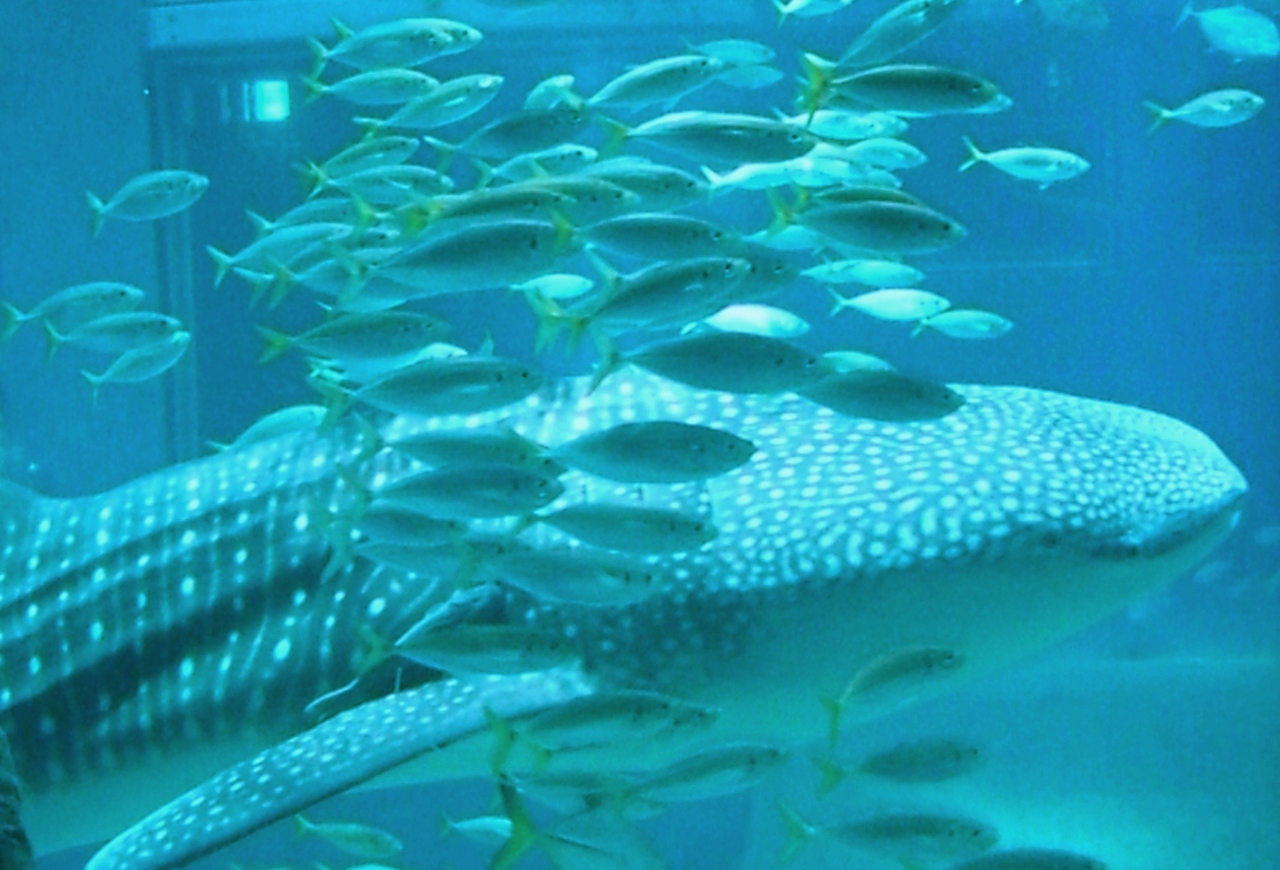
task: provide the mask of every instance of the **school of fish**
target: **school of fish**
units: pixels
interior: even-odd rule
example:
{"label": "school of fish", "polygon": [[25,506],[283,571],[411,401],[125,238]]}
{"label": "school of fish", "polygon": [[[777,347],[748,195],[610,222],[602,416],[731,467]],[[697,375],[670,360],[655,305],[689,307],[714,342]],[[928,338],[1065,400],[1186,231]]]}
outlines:
{"label": "school of fish", "polygon": [[[92,499],[57,501],[6,489],[2,578],[25,564],[29,580],[6,591],[0,646],[7,723],[58,735],[57,716],[88,724],[37,751],[18,732],[15,759],[37,793],[106,763],[237,698],[284,740],[232,765],[132,826],[90,861],[91,870],[162,870],[191,861],[278,819],[368,861],[394,859],[402,841],[372,824],[310,821],[301,810],[409,760],[438,753],[451,759],[429,777],[492,776],[502,813],[445,824],[488,847],[499,869],[540,848],[560,866],[662,866],[631,822],[676,803],[750,789],[805,744],[829,744],[816,761],[821,795],[864,775],[928,788],[978,768],[985,751],[942,734],[853,760],[834,757],[840,729],[1004,664],[1174,578],[1206,554],[1228,529],[1245,482],[1203,435],[1157,415],[1023,389],[950,386],[857,350],[807,348],[808,322],[773,302],[809,282],[829,294],[833,309],[960,340],[997,339],[1015,327],[1004,315],[925,290],[918,260],[963,243],[971,229],[904,188],[899,177],[930,158],[900,136],[933,116],[1018,112],[1013,98],[980,74],[903,57],[947,26],[966,0],[903,0],[864,25],[841,55],[784,57],[760,42],[724,38],[646,59],[589,89],[569,74],[543,80],[508,114],[485,115],[505,86],[495,70],[436,79],[430,62],[470,51],[487,37],[463,20],[403,18],[310,40],[315,64],[302,80],[310,96],[351,105],[351,144],[306,166],[310,195],[274,219],[249,212],[257,238],[234,252],[209,244],[216,284],[239,278],[272,306],[308,293],[324,312],[314,327],[293,336],[264,325],[262,362],[304,353],[317,400],[270,413],[211,457]],[[85,370],[95,403],[103,385],[151,380],[183,359],[194,330],[143,305],[143,289],[107,280],[62,289],[26,312],[5,304],[3,335],[36,321],[50,343],[114,357],[100,373]],[[894,810],[819,826],[781,806],[788,861],[819,836],[893,856],[905,866],[1040,870],[1106,867],[1087,850],[1003,849],[994,823],[956,812]],[[593,345],[598,357],[591,377],[557,383],[501,334],[473,349],[450,343],[451,325],[428,311],[432,298],[502,288],[537,317],[536,353]],[[167,169],[137,176],[106,200],[87,194],[95,237],[110,220],[163,220],[195,206],[212,181],[194,171]],[[960,172],[984,165],[1042,190],[1088,173],[1091,161],[1063,148],[1014,145],[985,152],[966,135]],[[1271,19],[1243,6],[1199,9],[1185,8],[1214,50],[1256,62],[1279,52]],[[1148,103],[1156,121],[1226,128],[1255,117],[1266,101],[1250,91],[1220,88],[1172,109]],[[715,92],[773,88],[793,59],[801,84],[790,112],[718,112]],[[1003,602],[1008,611],[958,627],[911,587],[929,587],[935,563],[965,580],[934,594],[966,613],[976,600]],[[1009,592],[1001,559],[1077,584],[1076,601]],[[850,0],[772,0],[780,20],[845,15]],[[887,576],[902,587],[865,615],[849,616],[860,585]],[[748,197],[774,215],[765,228],[732,225]],[[525,800],[557,806],[561,820],[535,827]],[[104,595],[129,595],[134,605],[99,614]],[[1131,468],[1106,468],[1093,457],[1119,449]],[[91,704],[75,694],[92,679],[105,680]],[[1144,501],[1146,478],[1169,494]],[[768,710],[805,708],[785,723]],[[1048,611],[1042,626],[1009,626]],[[181,645],[188,624],[208,633]]]}

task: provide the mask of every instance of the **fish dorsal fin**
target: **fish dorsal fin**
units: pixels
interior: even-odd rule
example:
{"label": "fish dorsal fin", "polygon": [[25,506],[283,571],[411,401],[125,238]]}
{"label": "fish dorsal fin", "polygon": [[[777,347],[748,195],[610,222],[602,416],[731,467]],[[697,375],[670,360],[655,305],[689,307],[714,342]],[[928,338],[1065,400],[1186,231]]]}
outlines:
{"label": "fish dorsal fin", "polygon": [[87,870],[167,870],[190,862],[266,826],[303,811],[323,799],[366,782],[387,771],[488,729],[488,714],[514,720],[593,694],[593,688],[577,669],[506,676],[445,680],[381,698],[352,709],[226,770],[146,817],[104,846],[86,865]]}

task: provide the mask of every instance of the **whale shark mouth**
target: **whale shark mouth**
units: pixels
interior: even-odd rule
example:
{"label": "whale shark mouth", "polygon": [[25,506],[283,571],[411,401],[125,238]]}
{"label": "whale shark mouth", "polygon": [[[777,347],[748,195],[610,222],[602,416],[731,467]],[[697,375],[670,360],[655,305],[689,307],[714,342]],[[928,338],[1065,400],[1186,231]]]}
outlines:
{"label": "whale shark mouth", "polygon": [[[387,449],[369,459],[355,429],[294,435],[171,468],[99,496],[57,501],[7,489],[0,501],[0,701],[20,772],[30,785],[34,838],[50,847],[51,819],[89,782],[108,795],[115,779],[144,768],[152,772],[132,818],[155,810],[94,856],[92,870],[176,867],[329,796],[418,758],[439,759],[428,777],[489,775],[490,711],[515,722],[578,698],[639,689],[714,709],[715,724],[699,741],[761,739],[797,745],[823,732],[820,696],[835,694],[860,663],[901,648],[940,645],[964,654],[964,679],[1014,661],[1166,584],[1203,557],[1229,529],[1247,484],[1207,436],[1154,413],[1022,387],[963,387],[965,407],[941,420],[903,425],[848,419],[796,396],[747,397],[690,390],[644,374],[619,374],[590,395],[582,381],[566,381],[502,412],[463,418],[395,419],[382,428],[388,442],[408,431],[502,423],[550,447],[627,420],[676,419],[723,429],[753,442],[757,453],[737,470],[698,484],[624,486],[572,471],[565,479],[564,504],[632,500],[699,511],[714,520],[720,534],[695,552],[638,557],[662,583],[650,599],[606,607],[550,600],[503,583],[501,577],[455,594],[451,578],[423,576],[358,559],[337,572],[324,571],[333,540],[327,521],[358,499],[351,469],[367,484],[384,485],[414,467]],[[433,669],[399,669],[390,683],[371,672],[318,723],[303,714],[309,703],[356,678],[363,631],[394,639],[428,614],[454,624],[528,624],[573,643],[580,654],[572,669],[448,678]],[[184,767],[187,752],[225,743],[237,749],[214,767]],[[524,533],[535,548],[564,545],[564,534],[541,525]],[[781,721],[776,709],[807,711]]]}

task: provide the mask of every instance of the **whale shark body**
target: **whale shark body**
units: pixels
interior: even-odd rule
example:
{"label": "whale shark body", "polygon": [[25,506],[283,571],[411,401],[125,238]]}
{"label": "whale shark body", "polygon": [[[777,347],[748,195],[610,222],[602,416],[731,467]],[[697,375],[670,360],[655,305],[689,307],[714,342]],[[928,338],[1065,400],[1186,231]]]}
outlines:
{"label": "whale shark body", "polygon": [[[33,838],[45,849],[122,832],[91,860],[91,870],[150,870],[181,865],[326,797],[408,764],[419,779],[490,775],[493,717],[514,721],[579,699],[640,690],[714,710],[712,723],[667,747],[662,740],[619,742],[574,757],[592,769],[648,768],[697,747],[751,739],[793,748],[823,736],[830,721],[820,699],[836,697],[860,667],[901,649],[955,650],[965,665],[923,690],[937,692],[1030,654],[1167,583],[1201,559],[1229,530],[1247,485],[1208,437],[1168,417],[1137,409],[1025,388],[966,386],[961,410],[929,423],[886,423],[847,418],[797,396],[742,396],[691,390],[648,375],[621,372],[592,393],[581,379],[564,381],[502,411],[466,417],[390,420],[381,430],[387,441],[420,428],[472,427],[498,421],[549,447],[624,422],[669,418],[728,430],[756,444],[750,462],[712,480],[678,485],[623,485],[570,471],[559,504],[618,502],[680,507],[710,517],[720,534],[694,552],[638,557],[662,581],[652,597],[622,606],[593,606],[544,598],[506,585],[501,578],[456,591],[451,577],[420,576],[358,558],[337,572],[323,570],[332,548],[332,521],[359,498],[360,485],[378,488],[414,468],[391,450],[373,451],[355,427],[295,434],[173,467],[98,496],[60,501],[8,490],[0,498],[0,708],[27,791]],[[577,663],[545,671],[451,677],[431,670],[390,686],[358,682],[315,722],[307,705],[357,677],[363,632],[393,639],[430,613],[451,624],[513,624],[537,627],[573,645]],[[563,534],[540,524],[520,533],[535,546],[564,546]],[[883,714],[893,698],[847,711],[846,722]]]}

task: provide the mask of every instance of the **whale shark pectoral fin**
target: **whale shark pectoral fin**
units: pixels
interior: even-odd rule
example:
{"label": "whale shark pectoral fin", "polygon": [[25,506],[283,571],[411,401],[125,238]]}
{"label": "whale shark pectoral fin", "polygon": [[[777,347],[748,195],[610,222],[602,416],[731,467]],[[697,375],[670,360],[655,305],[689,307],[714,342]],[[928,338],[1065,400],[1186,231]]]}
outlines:
{"label": "whale shark pectoral fin", "polygon": [[105,845],[86,865],[86,870],[167,870],[190,862],[262,828],[423,755],[444,748],[489,727],[486,710],[505,718],[519,718],[593,693],[593,687],[578,670],[558,670],[517,675],[445,680],[372,701],[347,711],[226,770],[149,815]]}

